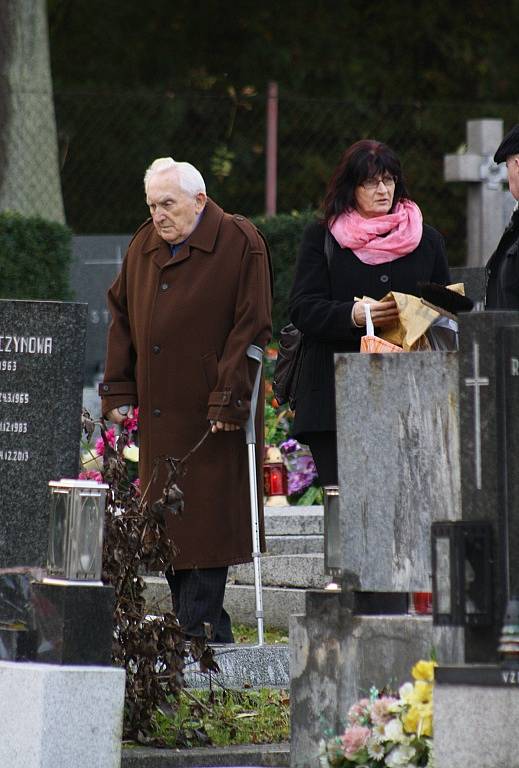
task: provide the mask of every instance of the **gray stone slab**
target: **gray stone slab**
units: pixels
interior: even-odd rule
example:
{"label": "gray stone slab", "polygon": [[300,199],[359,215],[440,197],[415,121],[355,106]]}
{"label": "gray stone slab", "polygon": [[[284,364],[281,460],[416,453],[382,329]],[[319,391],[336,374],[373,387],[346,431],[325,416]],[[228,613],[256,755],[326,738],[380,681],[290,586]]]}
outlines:
{"label": "gray stone slab", "polygon": [[342,559],[341,566],[351,586],[369,591],[431,591],[430,525],[434,519],[453,520],[461,517],[460,494],[458,401],[458,361],[456,352],[422,352],[396,355],[336,354],[336,384],[340,509],[339,534]]}
{"label": "gray stone slab", "polygon": [[448,685],[436,682],[434,693],[434,768],[480,768],[519,768],[519,753],[517,749],[517,734],[519,730],[519,686],[511,686],[507,688],[469,685]]}
{"label": "gray stone slab", "polygon": [[322,535],[284,535],[280,536],[266,536],[267,553],[271,555],[292,554],[313,554],[311,553],[323,554],[324,540]]}
{"label": "gray stone slab", "polygon": [[[304,610],[305,600],[305,590],[298,588],[281,588],[264,586],[262,591],[265,623],[267,627],[283,629],[288,631],[289,616],[293,613],[300,613]],[[240,623],[250,626],[256,626],[255,605],[255,588],[251,585],[237,585],[229,583],[226,588],[224,604],[234,623]],[[166,610],[171,610],[171,594],[165,578],[149,576],[145,578],[146,586],[145,595],[147,612],[151,614],[159,614]]]}
{"label": "gray stone slab", "polygon": [[0,487],[0,567],[43,565],[47,554],[49,503],[48,481],[65,477],[73,478],[78,476],[86,318],[86,305],[72,303],[0,300]]}
{"label": "gray stone slab", "polygon": [[[263,604],[265,624],[267,627],[276,628],[288,631],[290,614],[300,613],[304,610],[305,600],[305,590],[296,588],[263,587]],[[256,626],[255,605],[255,587],[248,585],[239,585],[227,584],[224,603],[226,609],[235,623],[242,623],[248,626]]]}
{"label": "gray stone slab", "polygon": [[[262,583],[266,586],[280,586],[306,588],[319,588],[324,586],[331,580],[324,573],[324,563],[323,556],[319,554],[296,554],[294,555],[266,555],[261,558],[261,569]],[[239,584],[254,584],[254,569],[252,563],[242,564],[229,569],[229,579]]]}
{"label": "gray stone slab", "polygon": [[0,661],[0,720],[3,734],[9,736],[0,739],[0,765],[11,768],[118,768],[120,764],[125,678],[124,670],[109,667],[63,666]]}
{"label": "gray stone slab", "polygon": [[323,533],[323,508],[319,505],[313,506],[265,507],[265,531],[267,535],[317,535]]}
{"label": "gray stone slab", "polygon": [[228,689],[240,690],[244,689],[275,688],[288,689],[290,684],[289,669],[289,654],[288,645],[280,644],[272,645],[254,646],[239,644],[232,644],[224,646],[213,646],[216,660],[220,668],[220,673],[201,673],[197,665],[188,665],[186,669],[186,681],[189,687],[195,688],[222,687]]}
{"label": "gray stone slab", "polygon": [[287,768],[290,763],[290,744],[243,745],[222,747],[196,748],[176,750],[152,748],[123,748],[121,764],[121,768],[210,768],[215,767],[242,768],[249,767]]}
{"label": "gray stone slab", "polygon": [[106,348],[106,338],[110,317],[107,307],[106,295],[109,288],[118,273],[131,236],[123,235],[82,235],[73,237],[73,260],[70,279],[76,300],[88,303],[88,317],[85,364],[85,374],[87,381],[91,381],[94,376],[104,368]]}

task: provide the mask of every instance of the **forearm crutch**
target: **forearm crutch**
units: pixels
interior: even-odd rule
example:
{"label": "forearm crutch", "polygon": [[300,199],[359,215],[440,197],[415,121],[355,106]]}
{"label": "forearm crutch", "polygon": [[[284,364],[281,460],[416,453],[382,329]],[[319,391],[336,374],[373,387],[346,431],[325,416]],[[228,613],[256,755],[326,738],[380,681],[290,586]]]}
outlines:
{"label": "forearm crutch", "polygon": [[254,572],[257,626],[258,630],[258,645],[264,645],[264,624],[261,567],[259,516],[257,486],[256,445],[255,417],[261,378],[263,355],[263,350],[255,345],[250,345],[247,350],[247,356],[258,362],[258,368],[253,389],[249,416],[246,426],[246,439],[248,454],[250,497],[252,538],[252,553]]}

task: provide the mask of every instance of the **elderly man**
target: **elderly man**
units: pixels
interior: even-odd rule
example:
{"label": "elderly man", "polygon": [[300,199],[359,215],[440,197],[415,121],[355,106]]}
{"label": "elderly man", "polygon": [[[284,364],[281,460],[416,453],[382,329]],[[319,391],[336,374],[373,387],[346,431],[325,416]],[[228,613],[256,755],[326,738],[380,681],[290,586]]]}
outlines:
{"label": "elderly man", "polygon": [[[487,276],[486,309],[519,310],[519,207],[516,205],[510,222],[503,234],[496,250],[489,260],[486,267]],[[509,186],[510,191],[514,198],[519,201],[519,123],[507,134],[493,156],[496,163],[506,162]]]}
{"label": "elderly man", "polygon": [[[165,157],[154,161],[144,176],[146,200],[151,216],[134,234],[119,275],[107,294],[111,317],[104,382],[100,386],[104,414],[115,423],[123,421],[122,405],[139,405],[140,478],[145,500],[152,504],[160,496],[164,481],[164,462],[157,479],[151,479],[155,459],[162,456],[184,457],[212,424],[212,433],[187,462],[187,473],[181,480],[185,506],[183,516],[168,519],[168,531],[176,549],[168,576],[177,615],[188,636],[202,636],[205,623],[212,625],[215,642],[233,642],[230,620],[222,606],[228,566],[252,560],[247,455],[244,432],[257,365],[245,354],[250,344],[264,347],[271,335],[271,270],[268,249],[259,231],[243,216],[227,214],[206,195],[204,180],[194,166]],[[261,436],[263,411],[261,396],[257,416],[257,433]]]}

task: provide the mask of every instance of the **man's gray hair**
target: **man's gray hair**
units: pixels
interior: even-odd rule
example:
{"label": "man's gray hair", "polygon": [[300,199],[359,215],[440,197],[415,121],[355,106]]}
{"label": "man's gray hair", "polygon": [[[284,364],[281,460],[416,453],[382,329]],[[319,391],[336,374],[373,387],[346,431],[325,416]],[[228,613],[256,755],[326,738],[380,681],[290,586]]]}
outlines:
{"label": "man's gray hair", "polygon": [[157,173],[163,172],[173,168],[177,173],[180,188],[188,194],[194,197],[200,192],[206,194],[206,189],[204,180],[201,174],[192,164],[185,162],[177,162],[169,157],[155,159],[146,171],[144,177],[144,184],[146,194],[150,177]]}

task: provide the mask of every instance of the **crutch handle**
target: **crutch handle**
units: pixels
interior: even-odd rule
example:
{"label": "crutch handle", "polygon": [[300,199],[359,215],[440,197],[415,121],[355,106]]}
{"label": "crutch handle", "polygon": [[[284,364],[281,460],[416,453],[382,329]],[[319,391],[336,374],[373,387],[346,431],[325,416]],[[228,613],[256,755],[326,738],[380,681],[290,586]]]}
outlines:
{"label": "crutch handle", "polygon": [[258,363],[258,367],[252,393],[249,417],[245,428],[247,444],[256,444],[255,421],[255,416],[257,405],[261,376],[263,356],[263,350],[256,345],[252,344],[247,349],[247,357],[257,361]]}

